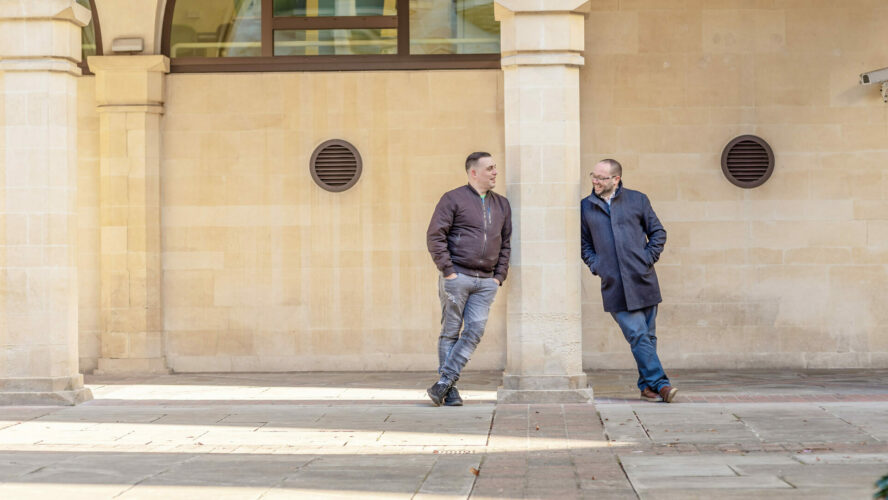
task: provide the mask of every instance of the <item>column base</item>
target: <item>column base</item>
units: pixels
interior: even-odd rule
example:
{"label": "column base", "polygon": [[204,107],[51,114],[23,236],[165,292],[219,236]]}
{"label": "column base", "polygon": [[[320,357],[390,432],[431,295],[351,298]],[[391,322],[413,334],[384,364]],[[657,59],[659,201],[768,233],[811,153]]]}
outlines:
{"label": "column base", "polygon": [[573,375],[514,375],[504,374],[503,381],[503,386],[498,389],[497,396],[497,402],[506,404],[513,403],[526,404],[567,403],[589,403],[593,401],[593,389],[587,386],[587,376],[583,373]]}
{"label": "column base", "polygon": [[147,374],[151,375],[162,374],[169,374],[170,370],[167,366],[164,358],[100,358],[98,361],[98,368],[92,373],[95,375],[117,375],[115,374],[128,375]]}
{"label": "column base", "polygon": [[83,387],[83,378],[81,374],[69,377],[41,378],[0,378],[0,406],[27,406],[40,405],[55,406],[74,405],[94,399],[92,393],[88,388]]}

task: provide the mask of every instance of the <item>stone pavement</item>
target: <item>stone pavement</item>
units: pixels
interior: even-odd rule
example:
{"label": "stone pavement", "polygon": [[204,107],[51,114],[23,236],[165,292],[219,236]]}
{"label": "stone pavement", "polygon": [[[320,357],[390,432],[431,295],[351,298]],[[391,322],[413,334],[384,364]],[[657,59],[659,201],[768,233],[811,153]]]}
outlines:
{"label": "stone pavement", "polygon": [[681,390],[677,405],[639,401],[631,372],[590,372],[596,395],[595,405],[495,405],[499,372],[467,372],[459,386],[468,404],[461,408],[431,407],[423,393],[433,374],[395,373],[206,374],[119,378],[87,376],[96,400],[74,407],[0,407],[0,499],[51,498],[277,499],[282,498],[623,498],[632,499],[741,498],[870,499],[875,480],[888,471],[888,370],[818,372],[674,372],[673,381]]}

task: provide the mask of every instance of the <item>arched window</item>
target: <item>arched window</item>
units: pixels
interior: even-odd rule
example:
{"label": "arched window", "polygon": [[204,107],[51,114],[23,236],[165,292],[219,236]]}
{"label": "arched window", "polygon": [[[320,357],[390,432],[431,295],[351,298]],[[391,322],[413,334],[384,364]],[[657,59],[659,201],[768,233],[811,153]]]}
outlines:
{"label": "arched window", "polygon": [[493,0],[168,0],[163,25],[162,52],[171,58],[171,71],[177,72],[317,70],[499,68],[499,23],[493,19]]}
{"label": "arched window", "polygon": [[101,40],[99,21],[95,6],[91,0],[76,0],[77,3],[91,10],[92,14],[90,22],[88,25],[82,28],[82,59],[80,64],[83,74],[92,74],[88,67],[87,61],[87,57],[93,55],[102,55]]}

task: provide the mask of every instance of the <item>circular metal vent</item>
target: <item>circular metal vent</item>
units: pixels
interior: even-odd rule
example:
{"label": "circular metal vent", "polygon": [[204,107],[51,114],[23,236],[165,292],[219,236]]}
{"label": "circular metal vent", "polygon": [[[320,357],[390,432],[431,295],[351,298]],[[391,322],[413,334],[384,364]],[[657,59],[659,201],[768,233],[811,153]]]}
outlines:
{"label": "circular metal vent", "polygon": [[312,154],[310,162],[310,171],[313,178],[318,185],[328,191],[337,192],[347,190],[357,182],[362,172],[362,161],[360,155],[354,146],[343,140],[334,139],[326,141],[319,145]]}
{"label": "circular metal vent", "polygon": [[752,188],[762,185],[772,174],[774,166],[774,155],[770,146],[761,138],[751,135],[742,135],[729,142],[723,151],[721,162],[723,173],[732,184],[744,188]]}

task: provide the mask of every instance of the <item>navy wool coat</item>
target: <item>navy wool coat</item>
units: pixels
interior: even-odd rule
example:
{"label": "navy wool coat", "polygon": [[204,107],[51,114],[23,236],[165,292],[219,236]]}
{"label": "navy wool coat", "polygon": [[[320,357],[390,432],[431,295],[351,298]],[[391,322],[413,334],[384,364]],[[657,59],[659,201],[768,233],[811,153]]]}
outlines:
{"label": "navy wool coat", "polygon": [[658,260],[666,242],[666,232],[653,210],[648,197],[640,192],[623,188],[621,182],[608,208],[607,203],[593,193],[581,201],[582,258],[593,274],[600,277],[604,311],[609,312],[632,311],[659,304],[662,300],[654,265]]}

